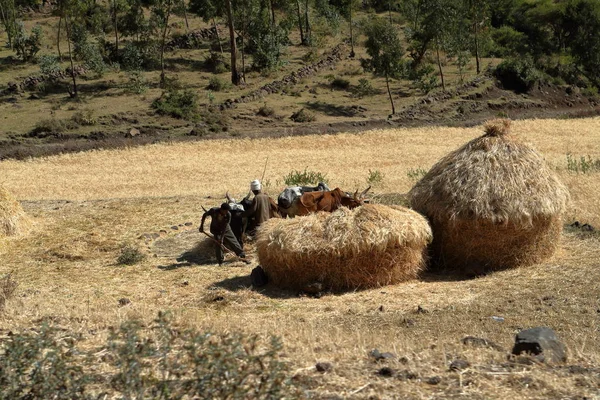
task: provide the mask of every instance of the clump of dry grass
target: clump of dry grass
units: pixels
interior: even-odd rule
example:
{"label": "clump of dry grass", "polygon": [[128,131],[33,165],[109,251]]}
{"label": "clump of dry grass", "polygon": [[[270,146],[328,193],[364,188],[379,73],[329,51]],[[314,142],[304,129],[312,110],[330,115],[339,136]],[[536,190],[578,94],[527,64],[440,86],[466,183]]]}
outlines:
{"label": "clump of dry grass", "polygon": [[0,186],[0,236],[11,236],[16,235],[22,232],[25,225],[27,225],[27,217],[19,202],[15,200],[11,194],[2,186]]}
{"label": "clump of dry grass", "polygon": [[319,282],[329,289],[336,290],[361,289],[397,283],[416,278],[425,265],[425,250],[432,237],[430,228],[426,220],[417,213],[400,206],[366,205],[352,210],[342,208],[331,214],[319,213],[295,219],[271,219],[258,230],[257,249],[260,262],[271,282],[284,288],[300,289],[310,283]]}
{"label": "clump of dry grass", "polygon": [[433,250],[438,264],[453,270],[469,273],[478,273],[536,263],[553,254],[559,242],[562,216],[566,209],[569,198],[569,192],[535,149],[522,142],[509,132],[510,121],[496,119],[485,126],[485,135],[475,139],[441,159],[409,192],[411,206],[429,218],[434,232]]}
{"label": "clump of dry grass", "polygon": [[14,294],[19,283],[12,278],[12,274],[8,273],[3,276],[0,280],[0,313],[4,310],[6,305],[6,301],[11,298]]}

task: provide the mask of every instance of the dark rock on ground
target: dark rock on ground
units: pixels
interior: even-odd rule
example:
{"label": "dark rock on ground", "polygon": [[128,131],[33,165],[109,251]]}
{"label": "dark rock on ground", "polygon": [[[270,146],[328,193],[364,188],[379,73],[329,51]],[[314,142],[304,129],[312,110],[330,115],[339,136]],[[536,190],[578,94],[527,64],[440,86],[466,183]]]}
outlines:
{"label": "dark rock on ground", "polygon": [[396,357],[393,353],[389,352],[381,352],[377,349],[373,349],[369,354],[374,360],[375,361],[390,360],[396,358]]}
{"label": "dark rock on ground", "polygon": [[449,370],[454,371],[461,371],[466,369],[471,365],[468,361],[460,359],[457,359],[452,362],[449,367]]}
{"label": "dark rock on ground", "polygon": [[408,370],[404,370],[400,372],[399,372],[396,374],[398,378],[404,381],[407,380],[413,380],[418,378],[418,375],[415,373]]}
{"label": "dark rock on ground", "polygon": [[318,362],[315,366],[316,370],[323,373],[326,372],[330,372],[332,369],[333,371],[333,364],[332,364],[328,362]]}
{"label": "dark rock on ground", "polygon": [[120,298],[118,301],[119,306],[123,306],[127,305],[131,303],[130,299],[126,298]]}
{"label": "dark rock on ground", "polygon": [[377,371],[377,374],[384,377],[390,377],[394,376],[396,372],[391,368],[389,367],[383,367]]}
{"label": "dark rock on ground", "polygon": [[261,266],[258,266],[253,269],[251,273],[251,277],[252,285],[255,287],[260,287],[265,286],[268,282],[268,278],[266,274]]}
{"label": "dark rock on ground", "polygon": [[516,334],[515,344],[512,350],[512,354],[517,355],[524,353],[528,353],[534,356],[539,362],[549,362],[556,363],[565,362],[567,358],[566,353],[566,347],[558,338],[553,330],[547,327],[538,327],[530,329],[524,330]]}
{"label": "dark rock on ground", "polygon": [[426,383],[427,383],[431,385],[436,385],[440,383],[441,383],[442,380],[440,376],[434,376],[427,378]]}

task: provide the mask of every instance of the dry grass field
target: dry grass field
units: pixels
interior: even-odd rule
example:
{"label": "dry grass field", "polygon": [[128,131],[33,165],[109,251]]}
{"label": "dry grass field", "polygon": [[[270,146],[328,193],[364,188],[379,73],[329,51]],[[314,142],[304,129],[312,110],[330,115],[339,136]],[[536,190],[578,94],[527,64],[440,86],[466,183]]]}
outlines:
{"label": "dry grass field", "polygon": [[[11,272],[20,285],[0,318],[0,328],[4,333],[29,328],[47,320],[81,334],[91,344],[104,340],[110,328],[134,317],[148,323],[161,310],[173,311],[176,326],[227,332],[235,331],[282,336],[285,360],[291,362],[296,378],[313,398],[345,399],[454,398],[495,399],[600,398],[600,236],[566,228],[560,250],[551,260],[528,268],[500,272],[470,280],[459,280],[427,274],[413,282],[376,289],[311,298],[271,288],[252,290],[249,275],[257,260],[249,266],[231,261],[220,267],[210,261],[197,265],[177,261],[176,253],[160,250],[159,242],[181,250],[203,238],[195,233],[203,207],[217,205],[227,192],[243,197],[251,180],[261,177],[266,160],[265,182],[269,193],[276,194],[283,186],[283,177],[291,171],[308,169],[326,174],[330,184],[347,190],[364,189],[370,170],[383,173],[383,180],[374,186],[375,195],[406,193],[414,182],[415,171],[428,168],[443,155],[482,133],[482,128],[446,128],[439,127],[370,131],[362,133],[246,140],[238,139],[157,145],[127,149],[70,154],[30,160],[0,162],[0,183],[19,200],[33,222],[28,234],[0,240],[0,274]],[[573,120],[533,120],[513,122],[513,131],[540,151],[570,189],[572,200],[565,222],[580,221],[600,228],[600,171],[577,173],[567,168],[567,154],[600,159],[600,118]],[[565,366],[511,363],[507,359],[517,331],[534,326],[550,326],[568,346],[569,358]],[[135,266],[119,266],[115,261],[125,244],[138,246],[150,256]],[[496,342],[503,350],[465,346],[460,340],[470,335]],[[395,353],[395,359],[375,364],[368,354],[374,348]],[[323,375],[313,368],[317,361],[332,362],[334,370]],[[457,359],[467,360],[471,366],[459,372],[449,370],[450,363]],[[394,377],[379,376],[377,372],[384,365],[398,371]],[[127,297],[132,303],[121,307],[118,299]],[[502,316],[502,323],[491,316]]]}

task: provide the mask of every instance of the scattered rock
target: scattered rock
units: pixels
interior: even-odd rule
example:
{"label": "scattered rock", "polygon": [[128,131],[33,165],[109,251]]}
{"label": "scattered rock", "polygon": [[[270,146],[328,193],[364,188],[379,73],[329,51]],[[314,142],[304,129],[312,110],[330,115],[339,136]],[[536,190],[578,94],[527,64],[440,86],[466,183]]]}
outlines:
{"label": "scattered rock", "polygon": [[419,305],[416,311],[417,314],[425,314],[429,312],[429,311],[424,308],[420,305]]}
{"label": "scattered rock", "polygon": [[194,224],[192,222],[187,222],[183,225],[190,227],[188,226],[191,226]]}
{"label": "scattered rock", "polygon": [[181,286],[189,286],[189,281],[185,280],[181,283]]}
{"label": "scattered rock", "polygon": [[531,329],[523,330],[516,335],[515,344],[512,350],[512,354],[517,355],[524,353],[528,353],[534,356],[537,361],[544,362],[560,363],[566,361],[566,349],[564,345],[558,338],[553,330],[547,327],[537,327]]}
{"label": "scattered rock", "polygon": [[450,364],[449,369],[451,371],[461,371],[466,369],[471,365],[468,361],[460,359],[456,359],[458,360],[455,360]]}
{"label": "scattered rock", "polygon": [[413,380],[418,378],[418,375],[415,373],[408,370],[405,370],[398,373],[397,374],[398,378],[401,380]]}
{"label": "scattered rock", "polygon": [[136,128],[131,128],[128,133],[127,136],[128,137],[135,137],[141,134],[140,130]]}
{"label": "scattered rock", "polygon": [[485,347],[495,349],[493,350],[503,351],[503,348],[495,343],[487,339],[474,337],[472,336],[468,336],[462,339],[462,343],[465,345],[470,345],[474,347]]}
{"label": "scattered rock", "polygon": [[428,378],[427,377],[426,383],[432,385],[438,385],[442,380],[440,376],[433,376]]}
{"label": "scattered rock", "polygon": [[255,287],[260,287],[265,286],[268,282],[268,278],[266,274],[261,266],[258,266],[253,269],[251,273],[251,277],[252,285]]}
{"label": "scattered rock", "polygon": [[119,306],[125,306],[131,303],[130,299],[126,298],[120,298],[118,301]]}
{"label": "scattered rock", "polygon": [[317,371],[322,373],[329,372],[333,370],[333,364],[328,362],[318,362],[315,366],[315,367]]}
{"label": "scattered rock", "polygon": [[175,230],[179,230],[179,227],[175,225],[170,227],[172,228],[170,229]]}
{"label": "scattered rock", "polygon": [[378,309],[381,313],[382,312],[384,311],[384,306],[382,305],[380,305]]}
{"label": "scattered rock", "polygon": [[396,358],[395,354],[388,352],[381,353],[378,349],[373,349],[369,354],[374,360],[374,361],[378,362],[384,360],[390,360]]}
{"label": "scattered rock", "polygon": [[384,377],[393,377],[395,374],[395,370],[389,367],[383,367],[377,371],[377,374]]}

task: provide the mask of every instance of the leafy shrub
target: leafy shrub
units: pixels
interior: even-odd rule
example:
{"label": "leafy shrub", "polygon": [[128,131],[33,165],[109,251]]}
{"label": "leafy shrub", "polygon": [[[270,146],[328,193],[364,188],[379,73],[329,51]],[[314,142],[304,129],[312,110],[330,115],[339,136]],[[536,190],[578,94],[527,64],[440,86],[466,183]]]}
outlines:
{"label": "leafy shrub", "polygon": [[504,88],[510,90],[520,93],[528,92],[541,78],[541,74],[535,67],[532,59],[528,57],[505,60],[496,67],[494,74]]}
{"label": "leafy shrub", "polygon": [[[87,348],[79,345],[82,339],[81,335],[62,331],[44,323],[40,329],[16,333],[0,340],[0,399],[82,399],[103,398],[109,392],[111,397],[129,399],[158,398],[233,399],[296,399],[301,397],[298,389],[289,378],[289,366],[278,358],[283,348],[281,342],[276,336],[265,340],[256,335],[246,335],[238,333],[217,334],[192,330],[182,332],[172,325],[169,313],[161,313],[147,329],[135,319],[124,322],[120,327],[111,329],[107,342],[98,348]],[[94,371],[103,371],[101,376]]]}
{"label": "leafy shrub", "polygon": [[600,159],[594,159],[590,156],[581,156],[578,158],[570,154],[567,154],[567,170],[573,172],[577,173],[582,172],[580,173],[600,172]]}
{"label": "leafy shrub", "polygon": [[25,61],[25,62],[32,61],[41,48],[43,36],[42,30],[40,25],[35,25],[32,29],[29,35],[26,30],[23,23],[19,21],[17,27],[16,34],[13,41],[13,46],[18,57]]}
{"label": "leafy shrub", "polygon": [[206,70],[210,72],[217,74],[223,73],[229,70],[229,66],[226,62],[224,56],[219,52],[211,51],[204,61],[203,65]]}
{"label": "leafy shrub", "polygon": [[594,86],[586,86],[582,91],[582,95],[592,99],[598,97],[598,88]]}
{"label": "leafy shrub", "polygon": [[373,171],[369,169],[369,173],[366,179],[367,184],[371,185],[375,185],[380,184],[383,182],[385,175],[381,171],[377,170],[373,170]]}
{"label": "leafy shrub", "polygon": [[152,107],[161,115],[168,115],[177,118],[192,120],[197,117],[198,109],[198,97],[197,93],[189,89],[183,91],[171,90],[165,92],[157,99],[152,103]]}
{"label": "leafy shrub", "polygon": [[62,69],[59,62],[58,57],[51,55],[43,55],[39,57],[38,64],[39,64],[41,73],[46,75],[50,75],[55,74],[63,70]]}
{"label": "leafy shrub", "polygon": [[295,122],[301,123],[306,122],[311,122],[315,120],[315,116],[303,108],[298,111],[293,113],[290,119]]}
{"label": "leafy shrub", "polygon": [[209,83],[207,87],[207,89],[212,91],[219,92],[227,89],[231,86],[228,83],[215,76],[209,79]]}
{"label": "leafy shrub", "polygon": [[72,121],[78,125],[83,126],[91,126],[96,125],[97,121],[93,114],[95,112],[91,109],[86,109],[82,111],[79,111],[72,116]]}
{"label": "leafy shrub", "polygon": [[338,89],[345,90],[349,88],[350,84],[349,80],[348,80],[341,78],[337,77],[332,80],[330,84],[333,88]]}
{"label": "leafy shrub", "polygon": [[6,305],[6,301],[10,299],[14,294],[18,286],[18,282],[12,278],[12,274],[8,273],[3,276],[0,280],[0,313],[4,310]]}
{"label": "leafy shrub", "polygon": [[306,63],[312,63],[318,61],[319,57],[319,53],[317,49],[313,47],[309,50],[302,56],[302,60]]}
{"label": "leafy shrub", "polygon": [[196,120],[196,125],[192,131],[187,135],[192,136],[204,136],[213,133],[229,131],[230,125],[230,121],[226,114],[217,109],[207,108],[199,111]]}
{"label": "leafy shrub", "polygon": [[311,185],[315,185],[320,182],[327,183],[328,181],[325,174],[320,173],[322,172],[308,170],[307,166],[304,171],[294,170],[287,174],[283,179],[284,183],[288,186]]}
{"label": "leafy shrub", "polygon": [[67,121],[62,120],[53,118],[41,120],[36,123],[35,127],[29,132],[28,136],[42,138],[50,136],[59,136],[72,127]]}
{"label": "leafy shrub", "polygon": [[117,263],[120,265],[134,265],[144,260],[145,258],[145,254],[141,252],[138,248],[128,245],[121,249],[121,253],[117,259]]}
{"label": "leafy shrub", "polygon": [[124,45],[122,52],[121,65],[125,71],[137,71],[141,69],[144,62],[144,58],[140,48],[133,43],[129,42]]}
{"label": "leafy shrub", "polygon": [[415,169],[414,168],[410,168],[407,172],[407,177],[411,180],[416,182],[423,178],[427,173],[427,171],[420,167],[419,167]]}
{"label": "leafy shrub", "polygon": [[135,70],[128,73],[128,77],[129,79],[126,87],[129,92],[137,94],[141,94],[145,93],[148,89],[148,83],[142,71]]}
{"label": "leafy shrub", "polygon": [[352,89],[352,92],[355,96],[360,98],[377,94],[379,92],[375,89],[374,89],[369,80],[365,78],[360,78],[359,81],[358,85]]}
{"label": "leafy shrub", "polygon": [[275,112],[274,108],[267,106],[266,102],[263,106],[261,106],[257,112],[257,115],[265,117],[270,117],[274,116]]}
{"label": "leafy shrub", "polygon": [[527,36],[522,32],[520,32],[509,26],[502,26],[492,30],[492,37],[494,44],[489,54],[498,57],[505,57],[514,56],[520,54],[526,54],[527,48]]}

